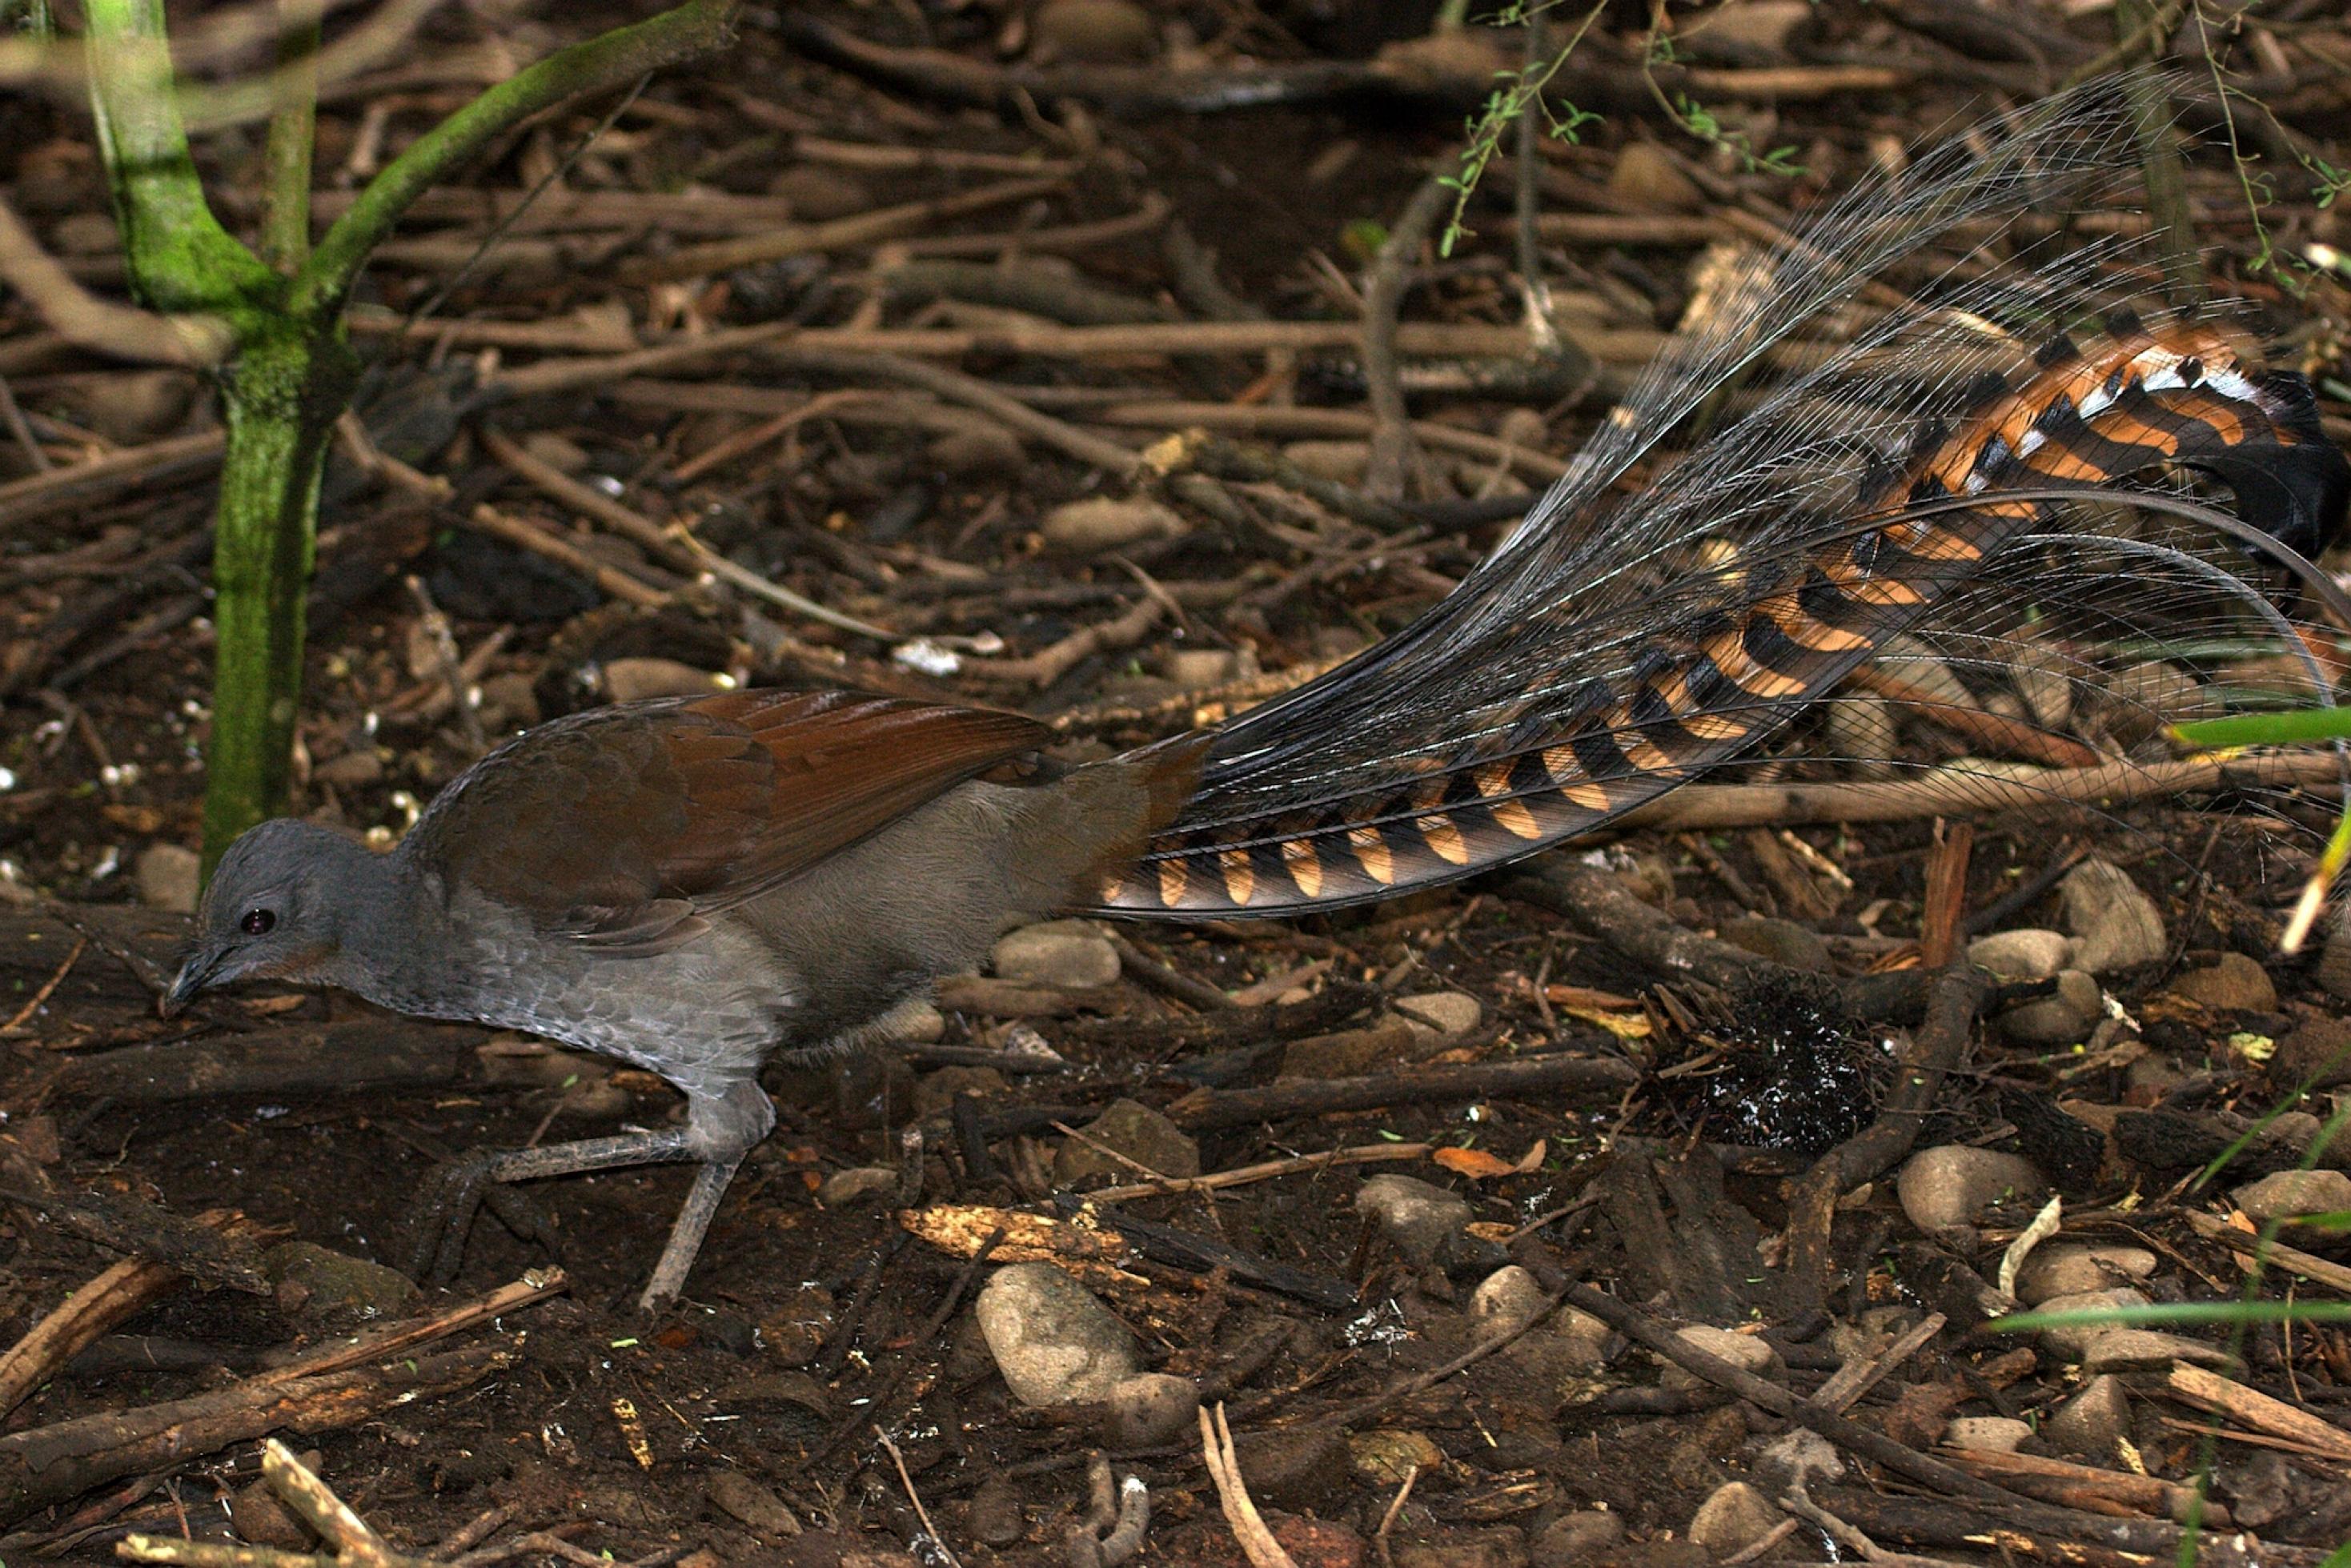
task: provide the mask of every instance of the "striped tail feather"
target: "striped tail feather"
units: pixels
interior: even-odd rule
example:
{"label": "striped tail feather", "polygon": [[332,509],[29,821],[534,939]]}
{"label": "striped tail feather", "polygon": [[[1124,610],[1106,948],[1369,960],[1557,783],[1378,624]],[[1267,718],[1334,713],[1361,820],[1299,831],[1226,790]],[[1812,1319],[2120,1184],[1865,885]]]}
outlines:
{"label": "striped tail feather", "polygon": [[[1104,885],[1102,906],[1128,915],[1203,918],[1327,908],[1459,879],[1593,830],[1748,750],[1824,697],[1900,634],[1934,624],[1937,612],[2020,541],[2064,529],[2048,489],[2114,490],[2163,471],[2199,469],[2232,491],[2239,515],[2287,547],[2310,548],[2338,526],[2351,470],[2323,436],[2307,383],[2264,368],[2246,338],[2216,323],[2182,319],[2151,327],[2125,313],[2094,339],[2056,339],[2008,375],[1970,377],[1959,416],[1917,425],[1899,465],[1873,465],[1844,507],[1778,524],[1750,542],[1671,573],[1644,594],[1630,582],[1593,610],[1570,603],[1479,652],[1522,668],[1531,649],[1553,657],[1515,700],[1473,725],[1458,719],[1442,749],[1401,749],[1383,785],[1258,810],[1221,810],[1213,765],[1199,796],[1133,867]],[[1312,704],[1284,722],[1312,727]]]}

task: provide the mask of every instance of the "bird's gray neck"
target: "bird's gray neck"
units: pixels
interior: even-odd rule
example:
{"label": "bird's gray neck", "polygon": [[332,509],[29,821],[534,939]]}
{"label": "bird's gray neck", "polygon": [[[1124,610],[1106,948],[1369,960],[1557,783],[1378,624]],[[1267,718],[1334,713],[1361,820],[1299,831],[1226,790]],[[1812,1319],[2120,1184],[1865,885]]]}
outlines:
{"label": "bird's gray neck", "polygon": [[353,845],[356,854],[337,867],[335,904],[339,917],[339,950],[319,970],[319,977],[382,1007],[408,1013],[444,1014],[463,979],[454,969],[449,915],[436,887],[398,852],[377,854]]}

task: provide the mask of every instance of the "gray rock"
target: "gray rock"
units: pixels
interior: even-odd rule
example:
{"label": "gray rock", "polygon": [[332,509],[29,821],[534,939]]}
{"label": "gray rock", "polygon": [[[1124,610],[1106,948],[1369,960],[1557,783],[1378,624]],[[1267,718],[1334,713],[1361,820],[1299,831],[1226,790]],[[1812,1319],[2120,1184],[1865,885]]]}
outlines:
{"label": "gray rock", "polygon": [[2026,1307],[2037,1307],[2054,1298],[2103,1291],[2151,1278],[2159,1262],[2153,1252],[2137,1247],[2055,1244],[2035,1249],[2019,1272],[2017,1298]]}
{"label": "gray rock", "polygon": [[1943,1435],[1943,1442],[1954,1448],[2013,1454],[2033,1433],[2032,1426],[2022,1420],[2001,1416],[1961,1416],[1949,1421]]}
{"label": "gray rock", "polygon": [[1485,1012],[1479,999],[1464,992],[1447,991],[1398,998],[1392,1007],[1416,1033],[1437,1038],[1451,1038],[1468,1033],[1481,1022]]}
{"label": "gray rock", "polygon": [[2314,977],[2326,992],[2338,999],[2351,1000],[2351,905],[2344,905],[2330,925],[2330,931],[2322,947],[2320,959],[2314,968]]}
{"label": "gray rock", "polygon": [[1961,1145],[1941,1145],[1918,1152],[1905,1164],[1896,1180],[1898,1203],[1915,1226],[1929,1234],[1956,1226],[1974,1223],[1989,1207],[2007,1195],[2032,1196],[2045,1188],[2036,1167],[2020,1155]]}
{"label": "gray rock", "polygon": [[2164,923],[2157,905],[2123,870],[2102,859],[2091,858],[2075,867],[2061,883],[2067,924],[2076,937],[2070,966],[2098,976],[2154,963],[2164,956],[2167,945]]}
{"label": "gray rock", "polygon": [[2046,1439],[2062,1452],[2102,1458],[2114,1454],[2117,1443],[2130,1433],[2131,1420],[2129,1401],[2122,1379],[2110,1374],[2091,1378],[2051,1416],[2043,1429]]}
{"label": "gray rock", "polygon": [[1043,520],[1040,531],[1048,547],[1069,555],[1089,555],[1125,549],[1145,541],[1180,537],[1189,530],[1181,516],[1159,502],[1144,497],[1095,497],[1067,503],[1054,508]]}
{"label": "gray rock", "polygon": [[1099,928],[1084,920],[1057,920],[1031,925],[1006,934],[995,946],[991,964],[998,977],[1069,988],[1094,988],[1112,985],[1119,979],[1121,967],[1116,948]]}
{"label": "gray rock", "polygon": [[1038,1407],[1108,1397],[1113,1387],[1138,1372],[1136,1342],[1123,1322],[1087,1290],[1050,1263],[1012,1264],[997,1270],[981,1291],[974,1312],[991,1356],[1009,1388],[1025,1404]]}
{"label": "gray rock", "polygon": [[1472,1214],[1468,1202],[1452,1191],[1407,1176],[1384,1173],[1365,1179],[1354,1198],[1357,1212],[1373,1218],[1406,1260],[1425,1268],[1450,1253]]}
{"label": "gray rock", "polygon": [[818,1200],[826,1207],[845,1207],[894,1192],[899,1185],[900,1173],[892,1166],[851,1167],[834,1172],[824,1178],[818,1190]]}
{"label": "gray rock", "polygon": [[2177,977],[2168,988],[2170,993],[2214,1010],[2273,1012],[2279,1001],[2273,983],[2262,965],[2243,954],[2227,951],[2211,966],[2187,971]]}
{"label": "gray rock", "polygon": [[141,903],[149,907],[183,915],[195,912],[201,884],[200,858],[196,852],[177,844],[161,842],[150,845],[138,855],[134,867],[134,878]]}
{"label": "gray rock", "polygon": [[2058,1046],[2079,1043],[2086,1040],[2105,1016],[2104,992],[2096,979],[2085,971],[2068,968],[2056,973],[2056,991],[2050,996],[2025,1002],[1999,1016],[2000,1031],[2012,1042],[2035,1046]]}
{"label": "gray rock", "polygon": [[1760,916],[1742,916],[1725,921],[1718,927],[1718,936],[1724,942],[1795,970],[1811,973],[1830,973],[1834,968],[1833,957],[1823,939],[1808,928],[1791,921]]}
{"label": "gray rock", "polygon": [[392,1316],[405,1309],[417,1294],[415,1284],[396,1270],[307,1242],[289,1240],[268,1249],[261,1259],[264,1272],[277,1289],[280,1307],[296,1316]]}
{"label": "gray rock", "polygon": [[[2283,1087],[2297,1087],[2306,1082],[2314,1089],[2327,1089],[2351,1082],[2351,1020],[2323,1014],[2303,1016],[2281,1040],[2269,1070],[2270,1082]],[[2351,944],[2346,944],[2346,953],[2351,953]]]}
{"label": "gray rock", "polygon": [[2332,1169],[2279,1171],[2235,1190],[2232,1196],[2239,1208],[2257,1223],[2351,1210],[2351,1176]]}
{"label": "gray rock", "polygon": [[1110,1447],[1120,1449],[1133,1449],[1197,1439],[1196,1418],[1200,1405],[1199,1391],[1191,1379],[1175,1375],[1146,1373],[1124,1379],[1111,1390],[1105,1403],[1103,1437]]}
{"label": "gray rock", "polygon": [[1626,1531],[1621,1517],[1614,1511],[1588,1509],[1565,1514],[1551,1521],[1535,1538],[1530,1548],[1530,1568],[1582,1568],[1610,1554],[1622,1543]]}
{"label": "gray rock", "polygon": [[2016,928],[1991,933],[1969,944],[1966,956],[1970,963],[2009,980],[2045,979],[2055,975],[2064,967],[2071,943],[2063,933],[2041,928]]}
{"label": "gray rock", "polygon": [[1469,1312],[1480,1341],[1518,1329],[1533,1320],[1548,1304],[1548,1296],[1529,1270],[1514,1263],[1495,1270],[1482,1281],[1470,1299]]}
{"label": "gray rock", "polygon": [[[2147,1305],[2149,1298],[2140,1291],[2126,1286],[2044,1298],[2036,1310],[2052,1313],[2110,1313],[2114,1308]],[[2082,1323],[2053,1326],[2041,1331],[2043,1342],[2060,1354],[2078,1358],[2085,1354],[2089,1345],[2100,1336],[2115,1331],[2116,1325],[2110,1320],[2092,1320]]]}
{"label": "gray rock", "polygon": [[[1191,1177],[1200,1175],[1199,1145],[1166,1116],[1131,1099],[1120,1099],[1108,1105],[1095,1120],[1082,1129],[1092,1143],[1074,1138],[1064,1140],[1056,1155],[1053,1176],[1058,1185],[1069,1185],[1097,1175],[1109,1174],[1117,1183],[1141,1179],[1134,1165],[1165,1176]],[[1115,1155],[1123,1155],[1135,1165],[1123,1164]]]}
{"label": "gray rock", "polygon": [[1687,1531],[1690,1543],[1719,1560],[1733,1554],[1761,1540],[1779,1525],[1785,1515],[1753,1487],[1744,1481],[1732,1481],[1719,1488],[1702,1503],[1692,1517]]}
{"label": "gray rock", "polygon": [[2241,1362],[2216,1345],[2178,1334],[2139,1328],[2112,1328],[2099,1334],[2089,1343],[2082,1359],[2085,1375],[2160,1370],[2177,1363],[2231,1373],[2242,1370]]}

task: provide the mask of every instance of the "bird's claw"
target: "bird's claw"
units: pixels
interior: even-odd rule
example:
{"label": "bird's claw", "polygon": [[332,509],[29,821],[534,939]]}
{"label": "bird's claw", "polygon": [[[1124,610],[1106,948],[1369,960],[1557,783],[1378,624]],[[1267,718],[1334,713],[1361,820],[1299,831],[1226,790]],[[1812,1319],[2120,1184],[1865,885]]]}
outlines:
{"label": "bird's claw", "polygon": [[421,1183],[406,1271],[419,1284],[447,1284],[460,1273],[464,1252],[476,1216],[485,1206],[517,1237],[538,1244],[554,1255],[559,1250],[552,1218],[521,1191],[496,1179],[496,1155],[475,1155],[438,1163]]}

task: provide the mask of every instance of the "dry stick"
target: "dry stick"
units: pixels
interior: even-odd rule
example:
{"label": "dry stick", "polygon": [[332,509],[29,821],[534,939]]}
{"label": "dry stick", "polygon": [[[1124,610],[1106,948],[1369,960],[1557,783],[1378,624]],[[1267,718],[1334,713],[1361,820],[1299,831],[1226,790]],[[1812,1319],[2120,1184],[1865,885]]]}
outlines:
{"label": "dry stick", "polygon": [[1859,1401],[1876,1384],[1905,1363],[1941,1332],[1948,1321],[1943,1313],[1931,1313],[1877,1355],[1846,1361],[1813,1396],[1813,1403],[1823,1409],[1839,1415]]}
{"label": "dry stick", "polygon": [[617,270],[617,280],[626,287],[696,277],[805,255],[853,248],[926,229],[952,217],[1044,194],[1061,189],[1066,183],[1058,177],[1023,177],[938,199],[898,205],[827,222],[688,247],[664,257],[624,264]]}
{"label": "dry stick", "polygon": [[178,1287],[185,1276],[167,1266],[137,1258],[120,1260],[70,1294],[0,1357],[0,1416],[6,1416],[82,1351],[116,1325]]}
{"label": "dry stick", "polygon": [[[1090,419],[1100,423],[1164,429],[1200,428],[1231,430],[1265,436],[1301,436],[1369,437],[1375,424],[1371,414],[1358,410],[1153,401],[1114,404],[1089,414]],[[1411,435],[1424,446],[1456,452],[1489,462],[1506,464],[1525,477],[1547,483],[1563,476],[1567,465],[1554,457],[1490,436],[1429,421],[1412,421]]]}
{"label": "dry stick", "polygon": [[1822,784],[1690,785],[1626,813],[1609,825],[1612,832],[1915,820],[1936,815],[1979,815],[2085,802],[2110,806],[2178,794],[2329,784],[2339,779],[2342,765],[2330,752],[2297,751],[2225,759],[2208,756],[2144,764],[2119,761],[2093,768],[2046,770],[2030,782],[2004,777],[1953,774],[1905,781]]}
{"label": "dry stick", "polygon": [[1109,219],[996,234],[935,235],[899,242],[907,254],[917,256],[941,256],[1070,251],[1084,249],[1153,232],[1165,224],[1173,207],[1162,194],[1152,191],[1135,211]]}
{"label": "dry stick", "polygon": [[1926,872],[1926,888],[1920,937],[1922,962],[1927,968],[1940,969],[1949,965],[1956,955],[1963,926],[1963,914],[1975,830],[1972,821],[1948,822],[1938,817],[1933,826],[1933,841]]}
{"label": "dry stick", "polygon": [[[669,529],[608,496],[559,472],[487,424],[479,427],[485,446],[498,462],[553,499],[615,529],[682,571],[697,577],[707,575],[804,617],[860,635],[893,644],[904,640],[900,633],[841,612],[774,583],[704,546],[684,529]],[[993,637],[933,640],[949,646],[1001,646]]]}
{"label": "dry stick", "polygon": [[1247,1490],[1224,1406],[1219,1403],[1213,1414],[1205,1406],[1197,1414],[1203,1443],[1203,1455],[1230,1530],[1253,1568],[1297,1568],[1294,1562],[1272,1536]]}
{"label": "dry stick", "polygon": [[1097,653],[1124,649],[1142,642],[1165,612],[1164,602],[1147,596],[1115,620],[1087,627],[1024,658],[989,661],[973,660],[963,665],[966,673],[976,677],[1048,687],[1059,681],[1078,664]]}
{"label": "dry stick", "polygon": [[[5,1024],[0,1024],[0,1037],[12,1036],[19,1032],[32,1017],[44,1006],[70,972],[90,943],[88,936],[78,936],[76,945],[57,968],[10,1018]],[[5,1413],[5,1406],[0,1404],[0,1413]]]}
{"label": "dry stick", "polygon": [[1607,1322],[1631,1338],[1706,1381],[1800,1424],[1862,1457],[1940,1492],[1994,1504],[2012,1502],[2014,1495],[1790,1394],[1787,1390],[1738,1367],[1667,1330],[1648,1314],[1586,1284],[1570,1283],[1562,1299]]}
{"label": "dry stick", "polygon": [[977,409],[1010,428],[1050,444],[1077,459],[1119,476],[1130,475],[1139,463],[1136,453],[1035,409],[983,381],[955,371],[895,355],[810,349],[794,340],[763,348],[760,358],[785,367],[832,374],[847,379],[881,379],[921,387],[950,401]]}
{"label": "dry stick", "polygon": [[210,1393],[129,1410],[110,1411],[0,1437],[0,1523],[126,1475],[160,1469],[286,1427],[313,1433],[355,1424],[389,1410],[465,1387],[514,1364],[515,1354],[502,1347],[481,1346],[429,1358],[307,1377],[273,1376],[252,1379]]}
{"label": "dry stick", "polygon": [[1638,1071],[1620,1061],[1568,1057],[1562,1054],[1426,1068],[1371,1076],[1284,1082],[1259,1089],[1196,1092],[1176,1102],[1166,1112],[1180,1126],[1192,1130],[1243,1125],[1299,1115],[1317,1115],[1437,1100],[1530,1096],[1571,1090],[1621,1092],[1639,1080]]}
{"label": "dry stick", "polygon": [[1423,182],[1380,246],[1364,296],[1362,358],[1374,425],[1364,487],[1374,499],[1393,503],[1419,491],[1420,457],[1412,445],[1410,425],[1401,384],[1395,340],[1398,314],[1410,267],[1416,262],[1435,223],[1451,198],[1451,186],[1433,174]]}
{"label": "dry stick", "polygon": [[2203,1368],[2177,1364],[2167,1376],[2166,1386],[2172,1394],[2198,1408],[2226,1416],[2252,1430],[2295,1442],[2337,1463],[2351,1462],[2351,1432],[2296,1406]]}
{"label": "dry stick", "polygon": [[[558,563],[592,581],[608,595],[642,607],[653,608],[668,603],[670,596],[617,568],[599,560],[548,531],[506,515],[485,503],[476,505],[465,519],[475,528]],[[349,451],[365,470],[435,503],[447,502],[455,490],[445,479],[428,475],[375,448],[353,415],[346,413],[337,425]]]}
{"label": "dry stick", "polygon": [[2230,1247],[2265,1266],[2280,1268],[2340,1291],[2351,1293],[2351,1268],[2237,1228],[2222,1219],[2190,1209],[2184,1216],[2200,1236]]}
{"label": "dry stick", "polygon": [[37,519],[70,508],[89,508],[141,485],[195,476],[218,465],[225,448],[225,433],[215,430],[193,435],[171,438],[107,454],[89,462],[63,466],[0,486],[0,527]]}
{"label": "dry stick", "polygon": [[1275,1159],[1190,1178],[1172,1177],[1090,1191],[1084,1195],[1088,1202],[1103,1203],[1183,1193],[1207,1193],[1291,1175],[1343,1166],[1415,1160],[1426,1157],[1436,1145],[1423,1142],[1342,1147],[1319,1154]]}
{"label": "dry stick", "polygon": [[[498,374],[489,387],[517,396],[577,390],[658,369],[669,369],[771,344],[810,352],[888,353],[943,358],[985,353],[1075,359],[1229,354],[1361,349],[1361,323],[1271,320],[1177,322],[1079,328],[1010,322],[981,328],[801,328],[788,322],[764,323],[601,358],[550,361]],[[1405,321],[1396,328],[1399,352],[1436,357],[1513,357],[1524,352],[1523,332],[1516,327]],[[1597,356],[1613,362],[1646,362],[1667,340],[1653,329],[1591,333],[1588,345]]]}

